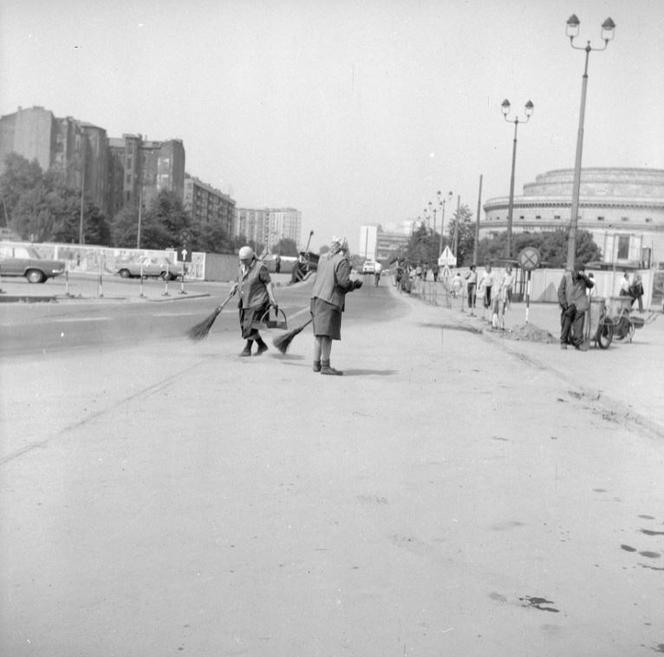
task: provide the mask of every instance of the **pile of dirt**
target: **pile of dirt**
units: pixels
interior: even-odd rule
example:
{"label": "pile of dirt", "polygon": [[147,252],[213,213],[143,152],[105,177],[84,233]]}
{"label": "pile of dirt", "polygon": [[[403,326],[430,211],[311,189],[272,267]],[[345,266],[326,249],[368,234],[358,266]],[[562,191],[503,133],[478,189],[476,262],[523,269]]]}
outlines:
{"label": "pile of dirt", "polygon": [[514,326],[510,331],[504,331],[504,337],[511,340],[536,342],[549,344],[558,342],[558,338],[547,331],[539,328],[529,323],[525,323]]}

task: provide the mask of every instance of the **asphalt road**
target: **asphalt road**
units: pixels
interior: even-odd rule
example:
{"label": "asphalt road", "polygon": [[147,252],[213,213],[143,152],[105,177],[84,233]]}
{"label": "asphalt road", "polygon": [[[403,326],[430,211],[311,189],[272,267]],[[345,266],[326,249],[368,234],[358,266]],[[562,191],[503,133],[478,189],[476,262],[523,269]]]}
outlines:
{"label": "asphalt road", "polygon": [[[615,367],[604,352],[561,352],[556,345],[511,343],[477,331],[456,311],[430,307],[388,288],[365,288],[349,297],[342,341],[333,347],[333,363],[345,371],[345,377],[324,377],[311,371],[312,340],[309,332],[296,340],[286,357],[272,351],[260,358],[237,358],[240,340],[231,317],[200,344],[173,337],[0,359],[3,395],[0,401],[0,652],[15,657],[161,657],[168,654],[357,657],[460,655],[636,657],[664,651],[662,562],[664,553],[664,491],[660,483],[664,459],[661,438],[622,421],[605,400],[588,394],[581,376],[561,376],[551,362],[589,370]],[[657,347],[643,343],[641,350],[616,350],[616,357],[656,359]],[[280,299],[298,309],[308,295],[305,289],[282,292]]]}
{"label": "asphalt road", "polygon": [[[189,328],[209,315],[217,304],[227,296],[229,285],[192,283],[186,285],[187,296],[180,296],[178,284],[171,284],[169,298],[160,297],[164,283],[147,280],[144,285],[147,301],[128,303],[127,298],[137,301],[138,281],[116,279],[106,285],[106,296],[101,299],[90,298],[65,300],[60,295],[57,303],[0,303],[0,357],[18,356],[36,353],[52,353],[93,347],[106,349],[117,346],[164,339],[181,340]],[[348,306],[354,311],[346,314],[349,323],[366,319],[385,320],[406,309],[386,289],[387,282],[376,288],[372,282],[348,297]],[[293,286],[279,286],[276,293],[280,306],[288,317],[293,317],[294,326],[306,319],[310,288],[306,285]],[[238,327],[236,304],[232,299],[214,323],[212,331],[237,337]],[[22,281],[12,287],[15,294],[40,293],[61,295],[64,291],[62,281],[50,281],[48,286],[32,286]],[[88,281],[90,287],[95,281]]]}

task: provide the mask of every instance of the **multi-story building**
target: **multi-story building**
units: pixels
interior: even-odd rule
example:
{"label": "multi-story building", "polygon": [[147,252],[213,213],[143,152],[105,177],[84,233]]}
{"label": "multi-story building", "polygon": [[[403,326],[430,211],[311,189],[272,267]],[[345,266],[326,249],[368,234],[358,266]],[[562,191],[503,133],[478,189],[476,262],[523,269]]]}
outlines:
{"label": "multi-story building", "polygon": [[235,214],[235,201],[230,196],[190,175],[185,173],[184,188],[184,208],[188,210],[193,220],[202,224],[219,224],[229,236],[233,235],[233,229]]}
{"label": "multi-story building", "polygon": [[127,204],[136,206],[140,199],[145,206],[162,190],[174,191],[181,200],[184,194],[185,150],[181,140],[153,141],[144,140],[142,136],[127,134],[119,139],[108,139],[106,131],[98,126],[69,117],[56,119],[52,112],[41,107],[33,107],[26,109],[18,108],[18,112],[0,117],[0,167],[7,153],[14,152],[30,160],[36,160],[44,171],[55,169],[61,171],[67,184],[83,191],[109,218]]}
{"label": "multi-story building", "polygon": [[271,249],[282,239],[291,239],[298,245],[301,234],[301,212],[293,208],[279,208],[275,209],[265,208],[260,209],[244,208],[237,208],[236,213],[236,219],[234,233],[235,237],[244,236],[247,240]]}
{"label": "multi-story building", "polygon": [[277,244],[282,239],[291,239],[298,245],[301,235],[301,212],[293,208],[278,208],[269,210],[270,230],[267,246],[271,248]]}
{"label": "multi-story building", "polygon": [[360,227],[360,233],[358,255],[374,261],[388,262],[404,253],[408,245],[413,229],[414,221],[405,221],[398,224],[392,224],[383,226],[379,224],[373,225],[364,225]]}
{"label": "multi-story building", "polygon": [[180,199],[184,200],[185,158],[185,151],[181,140],[155,141],[144,140],[142,135],[125,134],[120,138],[111,138],[109,142],[112,165],[112,176],[113,184],[112,195],[114,212],[126,205],[137,206],[139,202],[146,206],[161,190],[173,191]]}
{"label": "multi-story building", "polygon": [[[581,170],[578,228],[589,231],[600,248],[605,262],[620,265],[650,266],[654,263],[664,263],[664,170],[637,168],[585,168]],[[512,217],[513,232],[546,231],[569,227],[574,173],[573,169],[551,171],[538,175],[534,181],[523,185],[523,195],[514,197]],[[509,201],[508,196],[488,200],[484,205],[485,218],[479,222],[480,238],[506,230]]]}
{"label": "multi-story building", "polygon": [[53,169],[60,171],[66,184],[77,189],[84,189],[94,204],[107,215],[110,209],[109,154],[106,131],[89,123],[78,121],[71,117],[56,118],[51,111],[36,106],[28,109],[20,108],[13,114],[0,117],[0,162],[12,151],[31,161],[36,160],[44,172]]}

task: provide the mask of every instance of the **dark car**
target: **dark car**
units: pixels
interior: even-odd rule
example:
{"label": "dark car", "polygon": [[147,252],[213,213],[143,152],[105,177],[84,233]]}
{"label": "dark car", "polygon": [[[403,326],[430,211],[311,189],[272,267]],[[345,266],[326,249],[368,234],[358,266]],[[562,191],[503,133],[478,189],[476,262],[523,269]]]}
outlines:
{"label": "dark car", "polygon": [[60,260],[43,259],[33,247],[8,243],[0,243],[0,275],[7,277],[24,277],[31,283],[43,283],[48,279],[63,274],[65,270],[65,262]]}

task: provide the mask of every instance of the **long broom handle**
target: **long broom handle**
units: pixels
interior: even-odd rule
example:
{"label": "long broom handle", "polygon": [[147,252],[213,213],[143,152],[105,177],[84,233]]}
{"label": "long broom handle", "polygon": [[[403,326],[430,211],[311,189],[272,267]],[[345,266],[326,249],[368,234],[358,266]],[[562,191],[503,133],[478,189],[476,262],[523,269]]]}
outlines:
{"label": "long broom handle", "polygon": [[234,292],[231,292],[223,302],[217,306],[216,311],[219,312],[223,309],[235,294],[235,290]]}

